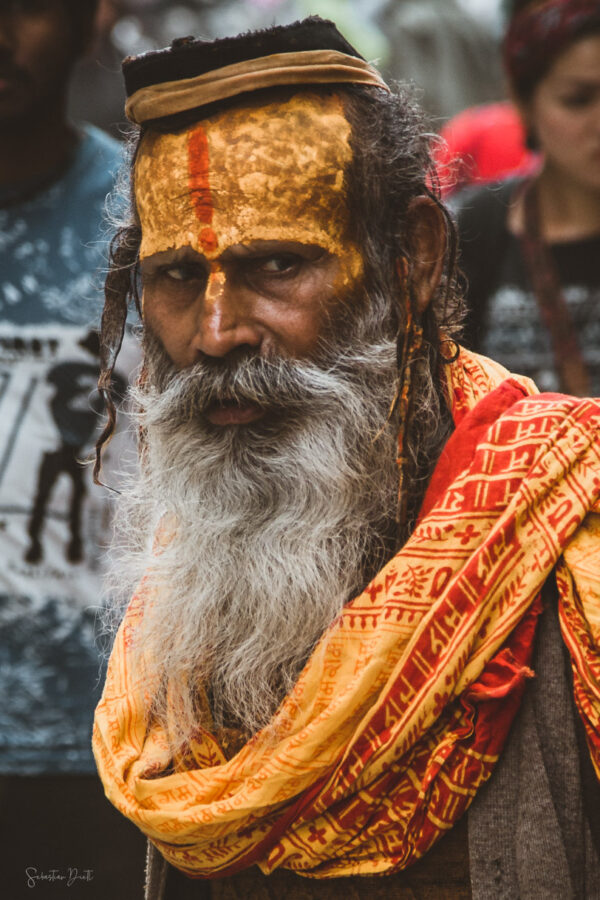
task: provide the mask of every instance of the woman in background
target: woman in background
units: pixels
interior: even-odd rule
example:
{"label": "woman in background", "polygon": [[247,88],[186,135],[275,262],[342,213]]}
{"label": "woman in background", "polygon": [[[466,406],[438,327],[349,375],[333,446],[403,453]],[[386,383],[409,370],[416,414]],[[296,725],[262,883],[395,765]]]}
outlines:
{"label": "woman in background", "polygon": [[517,372],[531,376],[541,390],[600,395],[600,0],[515,0],[504,44],[504,61],[513,97],[523,119],[529,144],[542,152],[542,165],[535,174],[460,193],[453,202],[461,235],[461,267],[467,279],[470,314],[465,343]]}

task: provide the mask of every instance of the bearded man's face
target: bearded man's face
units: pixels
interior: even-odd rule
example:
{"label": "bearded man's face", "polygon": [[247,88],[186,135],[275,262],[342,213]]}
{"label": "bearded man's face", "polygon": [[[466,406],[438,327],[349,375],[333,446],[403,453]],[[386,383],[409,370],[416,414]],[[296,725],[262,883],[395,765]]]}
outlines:
{"label": "bearded man's face", "polygon": [[[349,238],[349,214],[346,206],[344,178],[351,155],[348,124],[338,98],[302,93],[285,102],[245,106],[219,114],[179,134],[145,136],[136,165],[136,198],[142,226],[141,263],[145,323],[157,335],[177,368],[189,367],[203,357],[221,358],[242,347],[262,357],[275,356],[306,358],[313,353],[333,311],[353,289],[362,274],[362,257]],[[209,421],[219,425],[248,423],[261,415],[258,406],[215,406],[208,413]]]}
{"label": "bearded man's face", "polygon": [[206,716],[206,704],[198,703],[198,693],[206,689],[216,724],[233,723],[249,734],[266,725],[317,641],[355,591],[362,589],[390,552],[390,531],[396,500],[395,446],[386,418],[395,387],[395,339],[386,316],[375,321],[363,284],[363,260],[351,237],[344,176],[351,158],[350,129],[338,98],[302,93],[284,102],[231,109],[178,134],[145,135],[136,165],[136,197],[142,228],[143,317],[146,341],[146,375],[136,394],[146,441],[139,478],[122,501],[120,518],[129,542],[131,581],[145,577],[149,614],[144,616],[138,640],[149,685],[162,685],[153,699],[153,713],[170,728],[172,741],[184,740]]}

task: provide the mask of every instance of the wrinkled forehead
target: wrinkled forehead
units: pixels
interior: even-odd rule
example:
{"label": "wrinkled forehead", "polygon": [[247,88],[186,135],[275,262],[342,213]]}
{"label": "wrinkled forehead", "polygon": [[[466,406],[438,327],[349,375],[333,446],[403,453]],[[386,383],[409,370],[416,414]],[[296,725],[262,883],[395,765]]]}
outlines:
{"label": "wrinkled forehead", "polygon": [[349,216],[346,200],[345,173],[352,156],[349,125],[338,97],[307,93],[296,94],[288,100],[227,110],[176,134],[147,133],[142,140],[135,167],[135,195],[142,228],[141,259],[162,251],[188,246],[212,259],[231,246],[258,240],[282,240],[316,244],[336,253],[348,232]]}

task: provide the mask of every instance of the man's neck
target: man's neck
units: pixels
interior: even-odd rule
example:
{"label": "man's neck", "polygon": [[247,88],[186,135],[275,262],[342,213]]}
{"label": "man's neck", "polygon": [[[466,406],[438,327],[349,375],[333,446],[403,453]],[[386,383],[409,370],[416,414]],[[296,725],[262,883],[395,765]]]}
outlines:
{"label": "man's neck", "polygon": [[68,122],[62,108],[58,110],[54,108],[44,113],[42,117],[32,117],[26,121],[15,123],[0,123],[0,187],[8,188],[22,184],[42,182],[66,166],[75,146],[77,139],[76,131]]}

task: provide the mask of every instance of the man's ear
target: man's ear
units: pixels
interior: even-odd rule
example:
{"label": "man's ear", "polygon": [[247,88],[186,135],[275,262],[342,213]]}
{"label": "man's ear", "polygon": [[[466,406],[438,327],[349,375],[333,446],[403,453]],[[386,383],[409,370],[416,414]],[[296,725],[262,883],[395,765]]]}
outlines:
{"label": "man's ear", "polygon": [[406,220],[406,242],[409,255],[409,271],[408,276],[411,293],[415,300],[418,314],[422,314],[428,306],[438,287],[443,273],[446,248],[446,222],[442,211],[430,197],[420,196],[413,199],[408,208]]}

